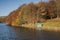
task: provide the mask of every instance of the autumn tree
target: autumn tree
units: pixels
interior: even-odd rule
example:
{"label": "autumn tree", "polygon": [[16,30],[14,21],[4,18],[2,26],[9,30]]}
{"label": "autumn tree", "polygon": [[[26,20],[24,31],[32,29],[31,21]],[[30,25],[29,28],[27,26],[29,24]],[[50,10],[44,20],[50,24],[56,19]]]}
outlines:
{"label": "autumn tree", "polygon": [[60,0],[55,0],[56,4],[57,12],[57,18],[59,18],[60,16]]}
{"label": "autumn tree", "polygon": [[54,0],[50,0],[47,6],[48,14],[52,20],[54,18],[57,16],[56,4]]}

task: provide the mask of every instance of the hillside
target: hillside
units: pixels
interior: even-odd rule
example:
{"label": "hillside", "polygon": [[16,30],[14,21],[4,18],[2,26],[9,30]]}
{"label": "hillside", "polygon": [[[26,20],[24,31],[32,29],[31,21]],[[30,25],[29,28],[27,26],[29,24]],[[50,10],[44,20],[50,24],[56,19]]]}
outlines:
{"label": "hillside", "polygon": [[39,22],[44,22],[44,21],[52,19],[57,18],[57,14],[55,1],[50,1],[48,2],[41,2],[37,3],[33,4],[35,3],[24,4],[20,6],[20,7],[15,10],[14,10],[8,15],[6,19],[6,23],[9,25],[15,26],[19,26],[23,24],[28,24],[32,23],[30,24],[34,23],[32,24]]}
{"label": "hillside", "polygon": [[0,20],[1,24],[3,22],[5,22],[5,20],[6,16],[0,16]]}

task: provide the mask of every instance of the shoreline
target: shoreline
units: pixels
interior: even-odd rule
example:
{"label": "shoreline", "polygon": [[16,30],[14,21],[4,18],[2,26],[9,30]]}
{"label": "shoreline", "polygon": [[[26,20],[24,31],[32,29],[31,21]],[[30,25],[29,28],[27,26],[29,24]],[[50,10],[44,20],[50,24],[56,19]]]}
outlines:
{"label": "shoreline", "polygon": [[60,27],[43,27],[42,30],[54,31],[60,31]]}
{"label": "shoreline", "polygon": [[[31,23],[27,24],[25,24],[19,25],[11,25],[9,26],[16,27],[21,27],[30,29],[34,29],[39,30],[39,29],[43,30],[54,31],[60,31],[60,27],[52,27],[43,25],[42,27],[38,28],[37,28],[35,24]],[[7,25],[8,25],[8,24],[7,23]]]}

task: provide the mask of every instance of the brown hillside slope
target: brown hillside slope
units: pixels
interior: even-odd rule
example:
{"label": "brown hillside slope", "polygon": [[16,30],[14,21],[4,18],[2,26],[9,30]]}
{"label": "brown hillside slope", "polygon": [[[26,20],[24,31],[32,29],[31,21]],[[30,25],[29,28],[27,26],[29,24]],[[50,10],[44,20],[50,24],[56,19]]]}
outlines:
{"label": "brown hillside slope", "polygon": [[10,25],[17,26],[19,26],[23,24],[32,23],[36,23],[37,21],[41,22],[47,19],[56,18],[56,14],[54,8],[55,10],[55,6],[51,6],[51,5],[55,5],[55,3],[52,4],[53,0],[52,2],[44,2],[35,4],[33,3],[25,4],[20,7],[14,11],[11,12],[6,19],[6,23]]}

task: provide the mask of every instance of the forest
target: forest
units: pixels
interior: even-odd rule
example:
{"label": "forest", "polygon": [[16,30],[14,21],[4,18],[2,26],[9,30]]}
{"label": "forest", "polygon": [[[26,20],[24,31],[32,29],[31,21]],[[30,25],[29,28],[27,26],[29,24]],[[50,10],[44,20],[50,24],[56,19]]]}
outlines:
{"label": "forest", "polygon": [[44,2],[32,3],[33,2],[26,4],[24,4],[19,7],[15,10],[14,10],[11,12],[10,13],[6,18],[5,22],[10,25],[17,26],[21,25],[22,24],[34,23],[39,22],[44,22],[44,21],[53,19],[58,18],[60,17],[60,9],[59,5],[60,7],[59,0],[57,1],[51,0],[48,2]]}

